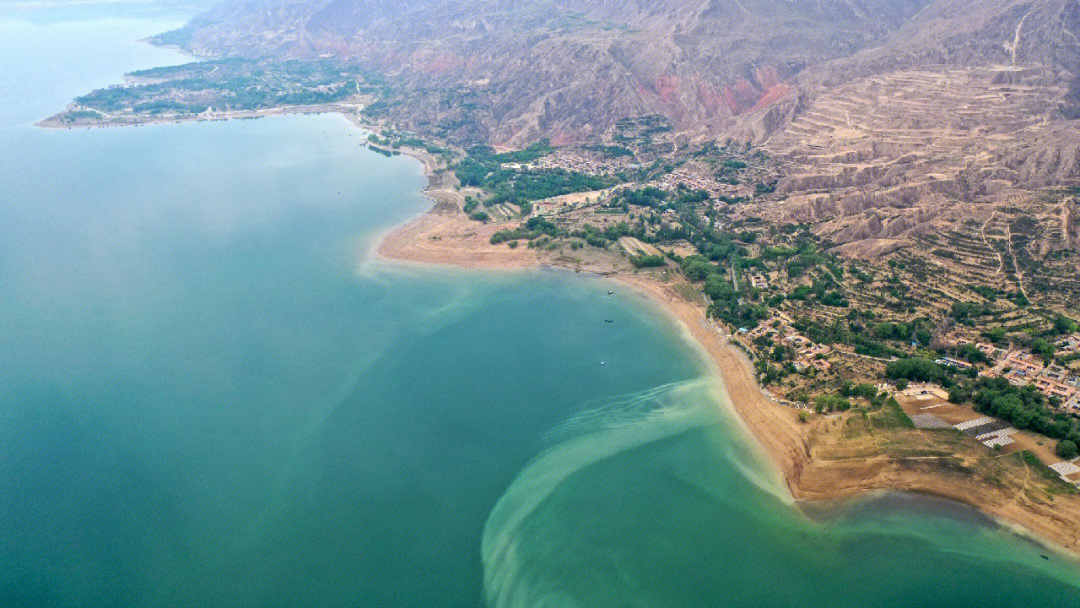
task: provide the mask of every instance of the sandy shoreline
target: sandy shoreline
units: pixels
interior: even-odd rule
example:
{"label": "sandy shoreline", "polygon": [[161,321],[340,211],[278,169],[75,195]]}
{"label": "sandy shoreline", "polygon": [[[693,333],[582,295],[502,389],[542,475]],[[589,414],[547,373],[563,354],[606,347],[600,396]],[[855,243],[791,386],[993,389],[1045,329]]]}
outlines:
{"label": "sandy shoreline", "polygon": [[756,373],[748,356],[707,319],[705,303],[689,301],[678,288],[683,280],[614,266],[610,260],[571,258],[551,252],[489,244],[490,235],[505,225],[483,224],[470,220],[459,210],[464,198],[455,188],[453,176],[437,172],[435,160],[422,151],[401,151],[421,162],[430,183],[424,192],[433,202],[432,209],[383,235],[375,249],[381,259],[399,262],[493,270],[548,266],[597,274],[633,287],[652,299],[677,321],[702,348],[719,374],[733,409],[777,467],[796,501],[828,502],[879,491],[904,491],[930,495],[970,505],[1012,530],[1051,548],[1073,555],[1080,554],[1080,508],[1065,509],[1036,497],[996,493],[975,480],[934,470],[916,460],[901,462],[880,458],[825,460],[814,457],[814,430],[829,421],[821,419],[802,424],[796,410],[769,398],[757,382]]}
{"label": "sandy shoreline", "polygon": [[499,226],[479,224],[466,218],[457,210],[446,208],[453,203],[438,199],[441,190],[424,190],[435,202],[431,210],[384,235],[376,248],[379,257],[396,262],[495,270],[518,269],[546,265],[596,274],[632,287],[651,299],[679,323],[707,354],[714,369],[720,375],[734,409],[779,468],[793,495],[800,499],[798,480],[810,452],[795,411],[770,400],[759,387],[752,364],[745,353],[730,343],[706,318],[704,305],[687,301],[673,286],[659,282],[650,275],[604,268],[591,264],[573,264],[556,256],[543,255],[523,247],[511,249],[504,244],[493,246],[487,240]]}

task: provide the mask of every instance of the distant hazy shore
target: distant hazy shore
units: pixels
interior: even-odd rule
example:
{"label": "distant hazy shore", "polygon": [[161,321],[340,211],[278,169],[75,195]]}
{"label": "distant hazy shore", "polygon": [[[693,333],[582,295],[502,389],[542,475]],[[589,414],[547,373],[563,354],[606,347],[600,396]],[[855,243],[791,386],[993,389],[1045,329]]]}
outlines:
{"label": "distant hazy shore", "polygon": [[292,106],[254,110],[232,110],[221,112],[210,112],[194,115],[163,116],[125,115],[112,116],[104,115],[109,120],[78,119],[66,122],[63,118],[67,112],[61,112],[37,122],[34,126],[53,129],[71,129],[105,127],[124,127],[144,125],[253,119],[290,114],[313,114],[334,113],[349,114],[354,113],[361,107],[350,104],[328,104],[324,105]]}

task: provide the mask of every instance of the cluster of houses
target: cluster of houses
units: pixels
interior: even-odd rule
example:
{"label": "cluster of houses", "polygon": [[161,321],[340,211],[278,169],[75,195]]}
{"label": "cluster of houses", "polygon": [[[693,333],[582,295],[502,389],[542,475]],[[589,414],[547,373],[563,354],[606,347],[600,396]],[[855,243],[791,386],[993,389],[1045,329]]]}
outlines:
{"label": "cluster of houses", "polygon": [[740,330],[740,334],[748,338],[751,343],[763,336],[767,337],[774,345],[784,345],[793,349],[796,354],[793,364],[799,373],[812,368],[822,372],[829,372],[833,366],[825,357],[832,352],[832,348],[826,345],[815,343],[808,338],[800,334],[790,325],[791,320],[781,313],[771,325],[760,325],[752,330]]}
{"label": "cluster of houses", "polygon": [[708,193],[711,198],[715,199],[721,196],[730,196],[738,194],[739,188],[730,184],[722,183],[709,175],[698,174],[684,167],[680,167],[662,177],[656,182],[656,186],[667,191],[674,191],[681,187],[693,190],[702,190]]}
{"label": "cluster of houses", "polygon": [[603,159],[598,155],[583,151],[564,148],[528,163],[503,163],[500,168],[518,170],[550,170],[557,169],[593,175],[609,175],[620,171],[636,169],[641,166],[634,163],[626,157],[621,157],[610,159]]}
{"label": "cluster of houses", "polygon": [[[959,337],[955,342],[958,347],[971,344],[984,354],[991,363],[991,367],[983,375],[1006,378],[1011,384],[1019,386],[1032,384],[1047,396],[1056,397],[1065,409],[1080,409],[1080,375],[1056,364],[1047,365],[1041,357],[1026,349],[1007,350],[987,343],[974,342]],[[1058,348],[1066,352],[1080,352],[1080,335],[1073,335],[1057,343]],[[937,363],[965,369],[972,367],[970,363],[949,357],[942,357]]]}

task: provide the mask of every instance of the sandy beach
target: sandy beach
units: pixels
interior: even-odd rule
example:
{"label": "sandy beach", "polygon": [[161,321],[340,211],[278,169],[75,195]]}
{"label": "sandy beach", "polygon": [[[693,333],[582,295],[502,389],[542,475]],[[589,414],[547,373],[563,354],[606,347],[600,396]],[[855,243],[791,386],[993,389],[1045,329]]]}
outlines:
{"label": "sandy beach", "polygon": [[510,226],[469,220],[460,210],[464,197],[454,187],[456,181],[451,174],[437,172],[435,159],[421,150],[402,151],[422,162],[430,183],[424,192],[433,202],[431,210],[384,235],[376,249],[381,258],[398,262],[489,269],[516,269],[546,265],[597,274],[630,286],[655,301],[687,330],[709,356],[736,413],[778,468],[796,501],[831,501],[877,491],[906,491],[933,495],[973,506],[1006,526],[1056,549],[1080,555],[1080,501],[1073,497],[1049,498],[1034,492],[1017,493],[990,486],[958,471],[949,471],[919,458],[895,459],[879,457],[861,457],[829,445],[824,430],[831,417],[814,416],[809,422],[799,422],[798,411],[771,398],[759,385],[752,362],[742,350],[730,342],[724,332],[707,319],[705,301],[690,301],[684,294],[689,293],[685,281],[674,273],[639,272],[609,256],[590,256],[576,251],[574,259],[558,252],[541,252],[524,247],[512,249],[503,244],[491,245],[488,239],[496,230]]}

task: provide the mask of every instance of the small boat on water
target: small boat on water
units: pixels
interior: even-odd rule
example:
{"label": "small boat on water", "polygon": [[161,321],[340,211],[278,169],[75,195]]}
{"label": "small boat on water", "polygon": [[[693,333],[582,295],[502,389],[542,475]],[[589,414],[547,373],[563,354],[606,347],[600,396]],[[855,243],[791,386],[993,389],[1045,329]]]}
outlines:
{"label": "small boat on water", "polygon": [[604,360],[603,362],[602,360],[600,363],[601,366],[604,366],[605,364]]}
{"label": "small boat on water", "polygon": [[613,323],[613,320],[611,319],[605,319],[605,322],[608,323]]}
{"label": "small boat on water", "polygon": [[611,295],[615,292],[612,290],[607,291],[608,295]]}

